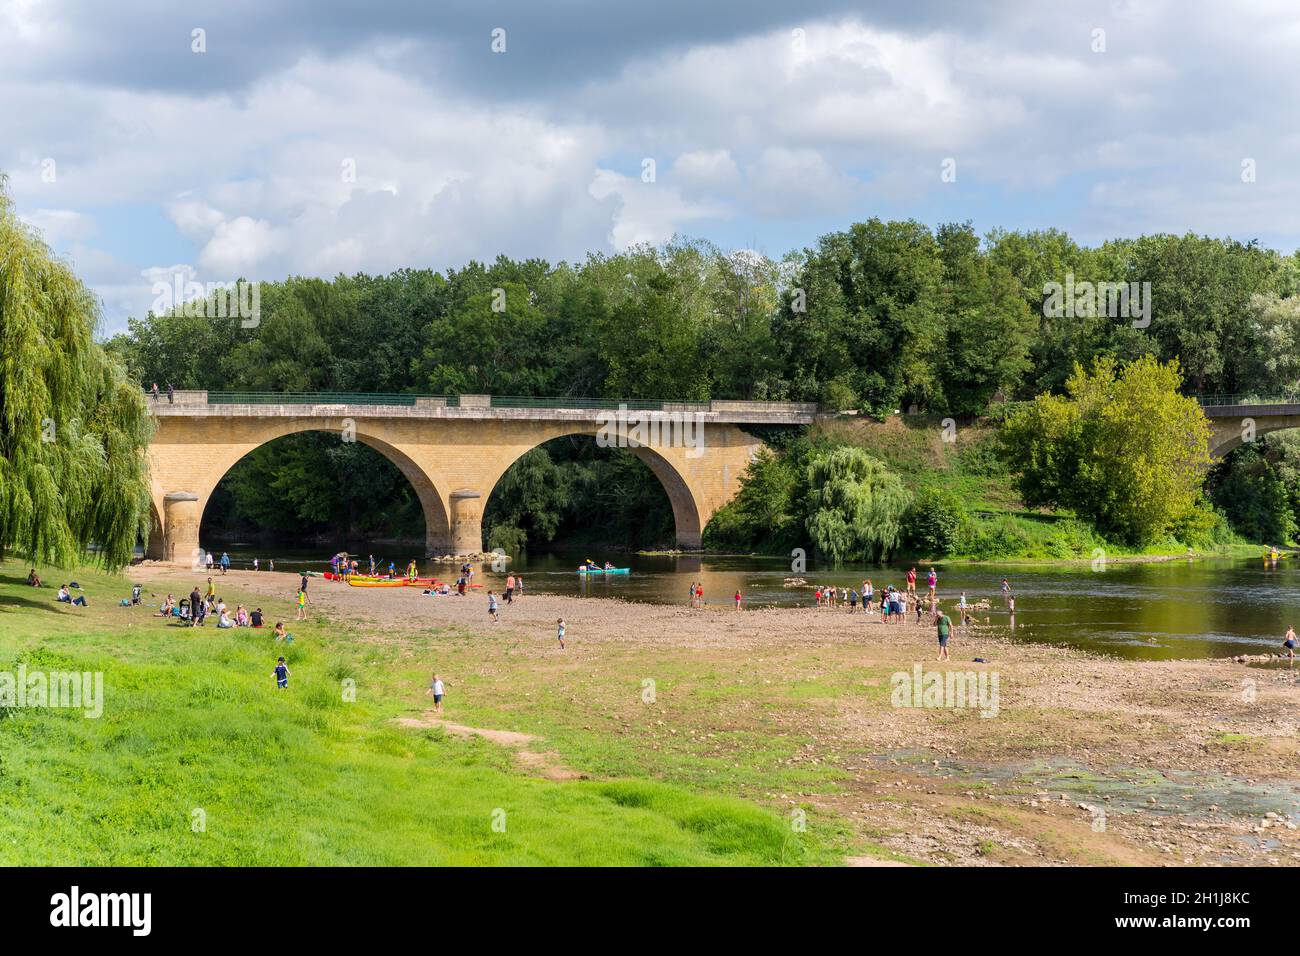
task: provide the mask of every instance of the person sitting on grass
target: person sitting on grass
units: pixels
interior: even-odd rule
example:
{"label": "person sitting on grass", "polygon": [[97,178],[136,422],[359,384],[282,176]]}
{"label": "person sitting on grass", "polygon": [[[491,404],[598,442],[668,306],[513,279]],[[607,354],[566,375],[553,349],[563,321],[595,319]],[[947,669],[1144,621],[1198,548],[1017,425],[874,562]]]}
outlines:
{"label": "person sitting on grass", "polygon": [[141,597],[142,587],[138,583],[132,586],[131,601],[131,605],[136,606],[141,604]]}
{"label": "person sitting on grass", "polygon": [[27,585],[38,588],[42,586],[40,578],[37,573],[36,569],[32,568],[27,579]]}
{"label": "person sitting on grass", "polygon": [[66,603],[77,606],[87,606],[87,601],[84,596],[79,595],[74,599],[71,595],[66,584],[60,586],[56,600],[59,602]]}
{"label": "person sitting on grass", "polygon": [[263,617],[263,613],[261,608],[255,608],[250,615],[250,626],[253,628],[261,628],[264,626]]}
{"label": "person sitting on grass", "polygon": [[175,602],[172,594],[169,593],[159,611],[157,616],[167,617],[171,616],[175,606]]}
{"label": "person sitting on grass", "polygon": [[284,624],[282,621],[276,623],[273,634],[273,640],[278,641],[285,640],[287,636]]}

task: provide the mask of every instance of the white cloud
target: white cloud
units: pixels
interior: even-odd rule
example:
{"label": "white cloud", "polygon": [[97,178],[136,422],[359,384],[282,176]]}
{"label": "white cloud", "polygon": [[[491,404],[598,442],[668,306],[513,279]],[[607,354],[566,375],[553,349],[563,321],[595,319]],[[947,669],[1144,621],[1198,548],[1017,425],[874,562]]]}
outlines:
{"label": "white cloud", "polygon": [[643,182],[640,178],[634,179],[606,169],[599,169],[589,187],[590,195],[599,200],[616,199],[617,205],[613,223],[609,233],[609,242],[615,249],[625,249],[637,244],[665,242],[685,225],[698,219],[725,218],[728,214],[727,208],[718,203],[689,201],[676,188],[659,182]]}
{"label": "white cloud", "polygon": [[41,233],[46,242],[54,246],[61,246],[71,242],[85,240],[94,236],[97,230],[96,223],[92,217],[71,209],[37,209],[19,216],[23,221]]}
{"label": "white cloud", "polygon": [[[985,15],[915,13],[764,17],[759,27],[705,30],[629,56],[542,86],[470,87],[443,73],[408,68],[427,48],[413,41],[302,42],[255,73],[233,94],[222,83],[203,88],[198,59],[183,57],[176,83],[164,86],[90,80],[150,51],[123,49],[105,60],[90,26],[97,18],[62,15],[54,4],[0,2],[0,103],[0,158],[23,216],[89,271],[113,315],[147,309],[148,267],[189,258],[205,280],[450,266],[503,254],[557,259],[720,228],[745,235],[767,223],[787,250],[815,239],[806,230],[879,213],[965,219],[975,207],[986,217],[977,227],[1056,224],[1089,241],[1159,228],[1295,241],[1300,226],[1300,138],[1277,125],[1300,105],[1291,77],[1300,52],[1300,25],[1283,2],[1244,2],[1225,18],[1208,5],[1161,0],[1093,9],[1013,1]],[[655,184],[625,173],[645,155],[661,160]],[[44,77],[38,65],[63,56],[81,66]],[[957,161],[958,182],[943,184],[939,164],[949,156]],[[1243,157],[1258,161],[1257,183],[1238,180]],[[157,229],[158,212],[176,229],[174,252]],[[1092,29],[1107,29],[1106,53],[1091,52]],[[55,182],[40,178],[45,158],[58,161]],[[511,50],[522,51],[529,34],[514,31]],[[132,216],[151,219],[137,242]]]}

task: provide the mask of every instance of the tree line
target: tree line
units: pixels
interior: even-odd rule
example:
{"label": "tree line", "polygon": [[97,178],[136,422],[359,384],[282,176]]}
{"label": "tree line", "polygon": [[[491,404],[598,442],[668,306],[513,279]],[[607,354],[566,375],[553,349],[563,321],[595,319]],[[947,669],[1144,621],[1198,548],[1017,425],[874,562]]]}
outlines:
{"label": "tree line", "polygon": [[[812,401],[877,417],[908,410],[960,417],[982,415],[994,399],[1027,400],[1042,392],[1062,393],[1074,367],[1103,359],[1125,364],[1144,357],[1180,361],[1187,391],[1273,393],[1300,381],[1300,260],[1249,242],[1199,236],[1154,235],[1084,246],[1058,230],[975,232],[969,223],[939,225],[873,219],[824,236],[815,246],[774,258],[751,252],[727,253],[703,241],[679,241],[566,263],[501,258],[441,272],[425,269],[263,283],[258,325],[174,313],[133,318],[108,344],[141,382],[214,390],[459,393],[697,400],[713,398]],[[360,446],[341,449],[302,435],[255,454],[237,469],[214,504],[219,521],[283,530],[350,528],[416,536],[420,513],[397,471]],[[614,529],[620,542],[650,544],[664,538],[667,509],[650,472],[570,442],[542,449],[519,463],[519,470],[488,503],[487,524],[501,545],[538,544]],[[655,504],[644,534],[617,513],[594,513],[588,495],[594,487],[614,487]],[[1147,325],[1118,314],[1102,289],[1146,290]],[[582,480],[539,482],[536,476],[579,466]],[[522,513],[516,496],[533,487],[536,514]],[[250,493],[269,485],[285,492],[271,497]]]}

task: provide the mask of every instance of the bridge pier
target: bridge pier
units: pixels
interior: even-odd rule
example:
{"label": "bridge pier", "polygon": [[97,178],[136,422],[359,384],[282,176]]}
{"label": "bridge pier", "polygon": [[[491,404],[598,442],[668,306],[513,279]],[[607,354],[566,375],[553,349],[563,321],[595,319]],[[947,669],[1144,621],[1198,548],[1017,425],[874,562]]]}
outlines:
{"label": "bridge pier", "polygon": [[188,492],[172,492],[164,496],[161,560],[171,563],[193,565],[199,548],[199,532],[202,513],[198,495]]}
{"label": "bridge pier", "polygon": [[451,507],[451,551],[455,554],[469,554],[478,553],[483,550],[482,527],[482,496],[480,492],[467,488],[461,488],[450,493]]}

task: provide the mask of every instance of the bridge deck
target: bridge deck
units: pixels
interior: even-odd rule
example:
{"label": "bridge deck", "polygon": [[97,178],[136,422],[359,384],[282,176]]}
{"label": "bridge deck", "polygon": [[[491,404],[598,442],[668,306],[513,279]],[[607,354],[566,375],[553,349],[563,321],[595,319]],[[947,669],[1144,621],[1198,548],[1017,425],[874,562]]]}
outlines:
{"label": "bridge deck", "polygon": [[170,403],[165,396],[148,402],[151,413],[166,417],[274,418],[333,417],[404,419],[553,421],[610,422],[623,409],[629,417],[698,416],[697,421],[736,424],[804,425],[813,422],[817,409],[816,403],[723,401],[695,402],[622,402],[606,400],[574,399],[505,400],[483,395],[464,395],[449,397],[357,395],[244,395],[213,393],[212,400],[205,391],[178,391]]}

